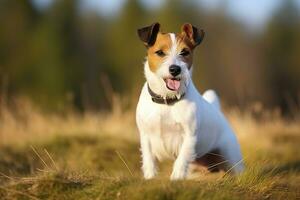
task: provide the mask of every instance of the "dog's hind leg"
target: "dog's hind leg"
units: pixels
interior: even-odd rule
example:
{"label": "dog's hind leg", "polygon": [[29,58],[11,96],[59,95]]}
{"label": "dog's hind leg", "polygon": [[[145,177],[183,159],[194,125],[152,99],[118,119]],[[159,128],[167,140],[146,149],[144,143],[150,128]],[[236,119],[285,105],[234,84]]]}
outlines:
{"label": "dog's hind leg", "polygon": [[203,166],[210,172],[218,172],[221,170],[225,170],[224,166],[227,161],[225,160],[223,155],[221,155],[219,150],[217,149],[206,154],[201,157],[195,159],[194,164],[201,166]]}
{"label": "dog's hind leg", "polygon": [[226,173],[236,174],[240,174],[244,169],[243,159],[241,153],[239,145],[235,136],[232,136],[232,138],[226,142],[224,142],[219,149],[220,153],[223,157],[226,162],[224,166],[225,167],[224,170]]}

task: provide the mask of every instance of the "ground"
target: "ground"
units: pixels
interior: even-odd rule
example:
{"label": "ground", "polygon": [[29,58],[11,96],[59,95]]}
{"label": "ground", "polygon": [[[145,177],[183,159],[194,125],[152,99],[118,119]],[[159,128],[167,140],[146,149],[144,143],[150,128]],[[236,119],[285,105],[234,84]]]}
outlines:
{"label": "ground", "polygon": [[134,113],[130,112],[123,114],[86,114],[82,116],[74,113],[59,116],[55,115],[46,116],[30,109],[16,116],[8,111],[2,111],[0,130],[0,199],[98,199],[102,200],[109,199],[158,199],[181,199],[185,200],[206,199],[293,199],[300,198],[300,156],[299,152],[300,136],[300,123],[296,120],[287,121],[279,118],[256,119],[251,115],[246,115],[233,111],[226,113],[240,141],[246,165],[246,170],[241,176],[233,177],[224,172],[211,174],[202,171],[194,173],[192,180],[170,182],[169,177],[171,170],[171,160],[160,165],[160,173],[156,179],[149,181],[143,180],[140,168],[141,164],[137,131],[134,122]]}

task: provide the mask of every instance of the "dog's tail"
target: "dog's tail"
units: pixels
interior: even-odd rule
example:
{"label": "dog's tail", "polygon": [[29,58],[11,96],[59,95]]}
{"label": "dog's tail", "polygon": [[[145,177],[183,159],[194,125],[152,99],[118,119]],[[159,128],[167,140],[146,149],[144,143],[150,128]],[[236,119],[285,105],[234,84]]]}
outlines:
{"label": "dog's tail", "polygon": [[203,95],[202,95],[205,100],[214,106],[218,109],[220,109],[220,103],[219,98],[215,91],[213,90],[208,90],[204,92]]}

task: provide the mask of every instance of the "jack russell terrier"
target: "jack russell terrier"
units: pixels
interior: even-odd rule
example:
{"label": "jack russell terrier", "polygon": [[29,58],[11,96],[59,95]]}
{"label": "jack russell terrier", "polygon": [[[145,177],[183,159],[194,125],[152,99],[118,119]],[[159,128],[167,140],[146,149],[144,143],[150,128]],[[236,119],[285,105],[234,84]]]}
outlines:
{"label": "jack russell terrier", "polygon": [[172,173],[170,178],[173,180],[186,179],[190,164],[200,164],[206,166],[211,171],[227,170],[234,174],[242,172],[244,167],[238,141],[229,124],[222,113],[217,95],[214,91],[208,90],[202,95],[198,92],[192,81],[191,77],[192,73],[193,51],[197,45],[201,43],[204,37],[204,31],[198,29],[190,24],[184,24],[181,28],[181,32],[176,34],[160,32],[160,23],[155,23],[151,25],[137,30],[138,35],[147,48],[147,57],[144,66],[144,70],[146,81],[141,92],[137,107],[136,120],[140,135],[142,158],[142,168],[145,179],[151,179],[157,174],[156,160],[160,161],[165,158],[171,158],[175,159]]}

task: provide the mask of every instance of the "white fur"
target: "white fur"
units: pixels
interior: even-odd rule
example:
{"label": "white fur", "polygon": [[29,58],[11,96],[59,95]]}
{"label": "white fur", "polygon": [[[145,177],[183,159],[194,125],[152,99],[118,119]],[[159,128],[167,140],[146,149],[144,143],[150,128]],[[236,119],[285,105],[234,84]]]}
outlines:
{"label": "white fur", "polygon": [[[151,71],[147,61],[145,62],[144,69],[147,81],[142,90],[137,107],[136,118],[137,123],[140,134],[142,158],[143,163],[142,168],[145,179],[153,178],[157,174],[156,160],[162,160],[165,158],[176,158],[171,176],[171,180],[183,179],[186,178],[189,164],[197,157],[201,157],[213,150],[218,149],[228,162],[229,166],[234,173],[242,172],[243,168],[242,158],[239,145],[233,132],[220,109],[218,98],[214,91],[209,91],[204,94],[204,98],[199,94],[191,79],[191,73],[187,65],[176,52],[176,41],[172,35],[170,35],[173,45],[164,62],[155,73]],[[163,78],[170,76],[168,69],[171,64],[176,64],[182,67],[182,72],[180,76],[182,83],[178,92],[171,91],[167,89]],[[147,88],[147,83],[154,92],[164,97],[171,96],[179,96],[185,94],[178,102],[172,105],[157,104],[153,102]]]}
{"label": "white fur", "polygon": [[203,98],[211,104],[215,106],[217,109],[221,109],[220,107],[220,103],[217,95],[215,91],[213,90],[208,90],[203,94]]}

